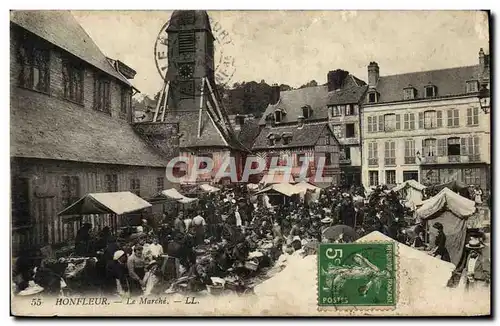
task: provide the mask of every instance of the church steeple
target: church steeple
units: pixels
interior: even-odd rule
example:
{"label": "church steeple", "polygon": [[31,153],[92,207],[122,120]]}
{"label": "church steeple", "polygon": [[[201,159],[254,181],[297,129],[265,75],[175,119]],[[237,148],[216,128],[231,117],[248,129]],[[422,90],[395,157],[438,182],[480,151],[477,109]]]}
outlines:
{"label": "church steeple", "polygon": [[214,38],[212,32],[208,15],[206,11],[174,11],[171,17],[170,23],[167,29],[169,50],[168,48],[168,69],[167,78],[170,84],[168,107],[179,111],[193,111],[200,109],[200,100],[204,110],[205,106],[205,100],[202,96],[203,79],[205,78],[214,85]]}

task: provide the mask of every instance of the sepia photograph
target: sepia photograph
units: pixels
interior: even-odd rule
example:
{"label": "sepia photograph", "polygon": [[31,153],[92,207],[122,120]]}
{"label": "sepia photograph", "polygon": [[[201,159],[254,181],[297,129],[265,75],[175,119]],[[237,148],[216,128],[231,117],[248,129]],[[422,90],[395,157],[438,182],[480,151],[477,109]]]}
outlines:
{"label": "sepia photograph", "polygon": [[10,312],[12,316],[127,317],[217,316],[340,317],[374,316],[451,317],[490,316],[492,291],[491,230],[492,193],[490,12],[485,10],[356,11],[336,10],[229,10],[10,10],[10,41]]}

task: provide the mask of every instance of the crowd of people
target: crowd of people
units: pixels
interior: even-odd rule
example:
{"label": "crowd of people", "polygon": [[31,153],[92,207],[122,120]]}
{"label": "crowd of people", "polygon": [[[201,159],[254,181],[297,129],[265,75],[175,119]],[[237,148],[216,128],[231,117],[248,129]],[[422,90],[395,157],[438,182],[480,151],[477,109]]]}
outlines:
{"label": "crowd of people", "polygon": [[[310,200],[309,192],[302,196],[288,197],[276,205],[272,205],[267,194],[257,196],[244,185],[238,185],[215,192],[199,194],[195,205],[170,214],[164,213],[161,219],[143,218],[141,225],[124,228],[115,234],[107,227],[94,234],[91,225],[86,222],[78,232],[75,241],[75,257],[98,257],[92,260],[85,259],[82,268],[92,281],[82,281],[82,286],[108,294],[132,295],[157,294],[181,289],[180,284],[185,284],[185,291],[198,291],[214,285],[214,280],[233,278],[235,289],[243,292],[248,288],[247,281],[275,263],[283,253],[291,253],[302,248],[315,248],[319,242],[351,242],[368,233],[378,231],[400,242],[417,248],[426,246],[425,226],[414,220],[412,210],[406,207],[398,194],[383,186],[375,187],[367,196],[363,187],[340,188],[333,186],[319,190],[319,195]],[[56,264],[62,264],[67,267],[67,261],[61,260],[46,261],[39,267],[37,279],[20,264],[18,292],[27,287],[29,280],[35,278],[36,283],[54,293],[61,290],[55,277],[63,272],[54,272]],[[444,245],[446,239],[439,225],[434,225],[440,232],[431,252],[444,260],[448,259]],[[42,270],[51,270],[53,273],[43,274]]]}

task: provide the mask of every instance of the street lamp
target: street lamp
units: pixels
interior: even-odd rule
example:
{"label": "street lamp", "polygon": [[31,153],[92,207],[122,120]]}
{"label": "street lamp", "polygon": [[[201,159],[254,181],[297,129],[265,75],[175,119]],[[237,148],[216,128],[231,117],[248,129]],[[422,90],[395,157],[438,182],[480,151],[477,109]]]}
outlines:
{"label": "street lamp", "polygon": [[478,95],[479,99],[480,106],[484,113],[488,114],[490,110],[490,90],[485,86],[487,85],[482,85]]}

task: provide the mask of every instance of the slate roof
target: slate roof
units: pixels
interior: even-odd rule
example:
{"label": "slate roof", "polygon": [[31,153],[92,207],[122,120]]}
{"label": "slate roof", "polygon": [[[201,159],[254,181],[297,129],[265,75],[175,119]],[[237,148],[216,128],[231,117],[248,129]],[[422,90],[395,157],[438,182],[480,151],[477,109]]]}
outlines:
{"label": "slate roof", "polygon": [[328,117],[327,105],[328,99],[328,88],[325,84],[321,86],[309,87],[305,88],[281,92],[279,102],[274,105],[269,105],[266,109],[259,123],[260,125],[265,125],[265,117],[279,108],[285,110],[286,114],[285,114],[281,123],[297,122],[298,117],[302,115],[302,107],[306,105],[310,105],[313,111],[313,113],[310,119],[315,120],[327,119]]}
{"label": "slate roof", "polygon": [[[328,92],[328,85],[324,85],[304,88],[287,91],[282,91],[280,94],[280,99],[278,103],[274,105],[268,105],[262,117],[259,122],[260,125],[265,125],[265,119],[267,115],[278,109],[283,109],[286,113],[283,118],[281,123],[285,124],[293,122],[297,122],[298,117],[303,115],[302,111],[302,107],[307,105],[311,106],[313,113],[308,121],[326,120],[328,117],[328,113],[327,106],[330,101],[331,93],[336,91]],[[336,92],[353,89],[360,91],[365,87],[366,83],[353,75],[349,74],[343,81],[341,90]],[[357,103],[358,101],[348,102],[351,103]]]}
{"label": "slate roof", "polygon": [[377,91],[380,95],[378,103],[404,101],[404,93],[403,89],[410,85],[417,89],[417,93],[416,100],[425,98],[425,91],[424,87],[430,83],[437,87],[437,97],[442,97],[462,95],[466,95],[466,81],[471,80],[478,80],[479,76],[479,65],[469,66],[419,72],[394,75],[380,77],[376,86]]}
{"label": "slate roof", "polygon": [[69,11],[57,10],[58,11],[37,10],[35,11],[11,11],[10,16],[10,21],[15,24],[23,28],[68,52],[82,60],[128,85],[132,86],[128,80],[121,74],[115,70],[106,57]]}
{"label": "slate roof", "polygon": [[368,88],[365,84],[364,86],[356,86],[345,89],[342,89],[330,92],[328,98],[328,104],[331,105],[340,104],[340,105],[344,104],[348,104],[359,103]]}
{"label": "slate roof", "polygon": [[187,29],[206,30],[212,32],[209,17],[205,10],[175,10],[172,14],[170,20],[169,25],[167,29],[168,32],[175,31]]}
{"label": "slate roof", "polygon": [[259,135],[260,131],[260,127],[258,121],[255,119],[246,119],[244,123],[241,127],[240,130],[235,131],[235,134],[239,141],[247,148],[252,148],[254,142],[257,136]]}
{"label": "slate roof", "polygon": [[140,166],[165,167],[168,161],[155,151],[135,133],[132,127],[124,120],[114,118],[55,97],[47,101],[47,95],[18,88],[11,97],[10,133],[11,139],[11,157],[18,157],[61,160],[84,162]]}
{"label": "slate roof", "polygon": [[[311,124],[305,124],[300,130],[297,125],[273,127],[271,128],[266,127],[261,130],[254,143],[253,148],[254,150],[259,149],[275,149],[299,147],[310,147],[315,146],[324,129],[328,127],[328,123],[315,123]],[[292,137],[289,143],[285,145],[281,142],[273,146],[269,146],[268,137],[271,134],[277,134],[281,136],[284,133],[290,133]]]}

